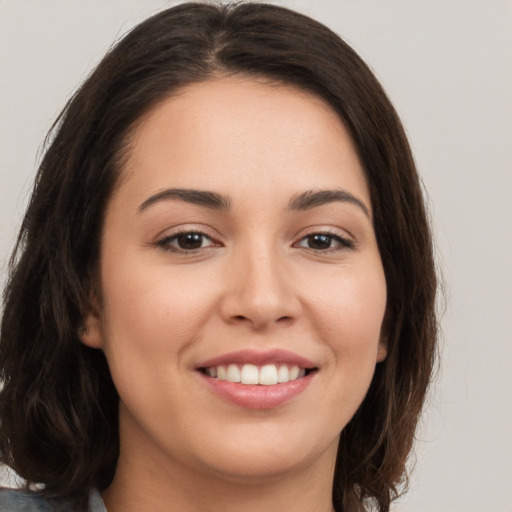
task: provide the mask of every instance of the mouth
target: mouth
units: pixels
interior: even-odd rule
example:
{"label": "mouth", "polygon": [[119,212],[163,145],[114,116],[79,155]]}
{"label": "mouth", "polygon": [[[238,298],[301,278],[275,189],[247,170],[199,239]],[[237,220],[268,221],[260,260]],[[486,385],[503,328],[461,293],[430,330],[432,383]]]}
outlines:
{"label": "mouth", "polygon": [[207,389],[211,390],[214,394],[240,407],[252,409],[269,409],[282,406],[301,396],[310,385],[319,369],[314,363],[298,355],[288,351],[278,349],[265,352],[246,350],[225,354],[203,362],[196,367],[197,372]]}
{"label": "mouth", "polygon": [[248,385],[255,385],[268,386],[288,383],[305,377],[317,369],[301,367],[295,364],[272,364],[258,365],[249,363],[243,364],[233,364],[204,367],[199,368],[200,372],[209,377],[223,381]]}

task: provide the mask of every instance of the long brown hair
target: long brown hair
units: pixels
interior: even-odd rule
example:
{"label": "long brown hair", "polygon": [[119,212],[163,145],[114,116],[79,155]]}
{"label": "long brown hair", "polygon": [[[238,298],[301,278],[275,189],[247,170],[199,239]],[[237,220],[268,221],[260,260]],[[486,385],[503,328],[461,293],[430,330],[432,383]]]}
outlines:
{"label": "long brown hair", "polygon": [[386,315],[388,357],[377,368],[367,396],[341,436],[333,486],[333,502],[338,512],[362,511],[374,506],[379,512],[386,512],[404,482],[406,462],[433,369],[437,330],[435,311],[436,280],[431,235],[419,178],[402,125],[394,109],[372,72],[346,43],[322,24],[285,8],[257,3],[222,5],[191,3],[168,9],[139,24],[110,51],[68,103],[53,128],[13,255],[4,300],[0,348],[0,377],[4,383],[0,396],[0,458],[30,483],[42,483],[44,495],[71,502],[84,510],[89,487],[107,488],[113,477],[119,452],[118,425],[118,397],[102,352],[85,347],[77,336],[96,281],[103,216],[129,148],[129,132],[142,115],[179,88],[220,75],[249,75],[296,86],[327,100],[348,128],[363,166],[371,195],[375,231],[387,280],[388,304]]}

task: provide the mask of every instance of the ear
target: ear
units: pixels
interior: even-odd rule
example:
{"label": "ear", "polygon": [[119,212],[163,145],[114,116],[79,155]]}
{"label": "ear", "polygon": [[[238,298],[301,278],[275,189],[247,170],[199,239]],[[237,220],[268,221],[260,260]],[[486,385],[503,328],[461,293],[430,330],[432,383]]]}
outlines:
{"label": "ear", "polygon": [[390,330],[389,328],[390,322],[390,318],[389,309],[386,309],[381,327],[379,342],[376,361],[381,362],[385,360],[387,356],[388,350],[388,334]]}
{"label": "ear", "polygon": [[381,335],[378,346],[376,362],[381,362],[385,360],[387,356],[388,348],[387,343],[387,339],[385,336]]}
{"label": "ear", "polygon": [[82,343],[92,348],[102,349],[104,340],[102,322],[99,310],[96,304],[91,304],[91,308],[89,312],[84,315],[83,323],[78,332],[79,337]]}

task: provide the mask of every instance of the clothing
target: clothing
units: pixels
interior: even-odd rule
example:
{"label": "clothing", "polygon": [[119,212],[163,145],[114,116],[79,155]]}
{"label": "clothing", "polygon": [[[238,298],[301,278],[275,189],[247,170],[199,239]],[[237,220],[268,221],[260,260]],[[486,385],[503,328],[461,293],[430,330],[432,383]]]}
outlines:
{"label": "clothing", "polygon": [[[42,498],[38,493],[12,489],[0,488],[0,512],[54,512],[58,505]],[[97,489],[92,489],[89,495],[89,512],[108,512]],[[60,504],[59,512],[75,512],[70,506],[64,507]]]}

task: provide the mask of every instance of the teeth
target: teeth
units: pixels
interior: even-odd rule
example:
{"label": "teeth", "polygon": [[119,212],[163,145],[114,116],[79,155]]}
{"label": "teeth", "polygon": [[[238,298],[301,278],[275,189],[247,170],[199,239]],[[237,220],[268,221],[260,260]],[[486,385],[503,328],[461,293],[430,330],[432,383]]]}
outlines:
{"label": "teeth", "polygon": [[246,364],[242,366],[241,373],[241,382],[244,384],[250,384],[254,385],[259,383],[259,374],[258,367],[254,365],[250,364]]}
{"label": "teeth", "polygon": [[227,369],[226,378],[227,381],[234,382],[240,382],[241,378],[241,374],[240,370],[237,365],[233,364],[230,364]]}
{"label": "teeth", "polygon": [[261,367],[251,364],[245,364],[241,366],[234,364],[229,364],[231,365],[206,368],[205,373],[211,377],[236,383],[240,383],[250,385],[274,385],[280,383],[284,383],[304,377],[306,373],[306,369],[300,368],[296,365],[282,365],[268,364]]}
{"label": "teeth", "polygon": [[220,366],[216,368],[217,372],[217,378],[221,380],[226,380],[226,367],[222,366]]}
{"label": "teeth", "polygon": [[278,383],[278,371],[275,365],[270,364],[264,366],[260,369],[259,376],[259,384],[266,385],[273,385]]}
{"label": "teeth", "polygon": [[288,367],[285,365],[281,365],[278,371],[278,382],[281,383],[285,383],[289,381],[290,379],[290,373]]}

